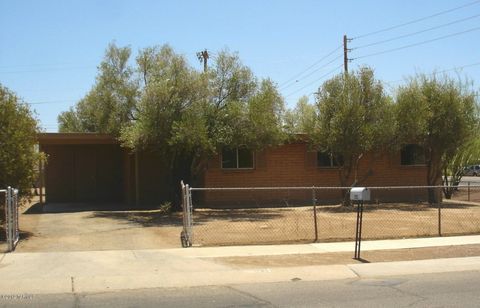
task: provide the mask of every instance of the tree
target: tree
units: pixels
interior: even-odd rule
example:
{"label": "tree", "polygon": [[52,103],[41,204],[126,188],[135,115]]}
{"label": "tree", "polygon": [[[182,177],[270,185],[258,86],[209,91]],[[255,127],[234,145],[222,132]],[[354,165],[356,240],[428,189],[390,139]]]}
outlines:
{"label": "tree", "polygon": [[8,186],[18,188],[22,196],[28,196],[37,176],[40,154],[35,149],[37,142],[37,134],[39,131],[37,121],[27,104],[22,102],[15,94],[5,87],[0,84],[0,188],[5,188]]}
{"label": "tree", "polygon": [[370,153],[370,165],[380,155],[384,154],[391,143],[394,133],[392,100],[384,91],[382,84],[374,78],[374,72],[369,68],[364,67],[355,72],[338,75],[327,81],[319,88],[316,106],[317,121],[310,137],[313,148],[331,154],[339,165],[339,177],[341,186],[354,186],[360,183],[369,176],[370,172],[361,175],[357,174],[360,160]]}
{"label": "tree", "polygon": [[465,169],[464,168],[469,165],[476,164],[480,162],[480,140],[478,135],[474,139],[467,142],[459,148],[453,156],[445,159],[445,163],[443,169],[443,191],[446,199],[450,199],[457,188],[457,186],[460,182],[464,174]]}
{"label": "tree", "polygon": [[[408,84],[398,89],[396,114],[398,126],[398,135],[405,144],[414,142],[424,147],[427,170],[427,176],[426,181],[429,186],[441,185],[442,181],[441,175],[447,164],[457,153],[458,149],[467,142],[475,131],[475,126],[478,121],[476,110],[474,93],[464,84],[455,81],[447,77],[439,78],[426,75],[418,75],[410,80]],[[435,189],[429,189],[429,203],[438,203],[440,196]]]}
{"label": "tree", "polygon": [[118,137],[123,126],[127,124],[135,118],[135,110],[138,93],[138,82],[133,76],[133,69],[127,64],[131,54],[130,47],[118,47],[112,43],[107,48],[104,58],[99,67],[99,73],[97,76],[95,84],[85,97],[80,100],[74,108],[60,114],[58,118],[60,132],[92,132],[109,133]]}
{"label": "tree", "polygon": [[283,123],[284,103],[273,82],[267,79],[258,82],[248,68],[241,63],[238,56],[227,51],[219,52],[211,69],[206,72],[199,72],[191,67],[183,56],[177,55],[169,45],[160,47],[148,48],[141,51],[137,59],[138,72],[143,85],[136,111],[136,119],[122,129],[120,139],[123,145],[135,151],[150,149],[159,152],[169,163],[169,179],[171,179],[172,197],[175,193],[181,179],[194,183],[202,173],[209,158],[225,147],[233,147],[246,146],[255,151],[268,146],[280,144],[284,138]]}
{"label": "tree", "polygon": [[100,132],[113,134],[118,137],[122,145],[134,152],[143,151],[154,151],[162,155],[162,160],[168,162],[166,176],[171,182],[172,200],[181,178],[193,184],[205,168],[208,159],[225,147],[231,148],[245,146],[253,150],[257,150],[282,143],[285,137],[283,126],[284,102],[274,83],[268,79],[258,81],[249,68],[242,64],[238,55],[227,50],[220,51],[216,57],[212,67],[205,71],[199,71],[191,67],[185,58],[177,53],[168,45],[145,48],[139,52],[134,69],[128,66],[130,51],[128,47],[120,48],[112,44],[107,49],[105,57],[100,66],[96,82],[90,92],[71,109],[61,114],[58,119],[61,131]]}
{"label": "tree", "polygon": [[170,46],[166,45],[160,48],[156,47],[141,50],[137,58],[138,71],[143,82],[143,87],[140,91],[140,98],[136,108],[136,119],[121,130],[120,139],[123,145],[135,152],[145,150],[158,152],[167,163],[166,177],[170,179],[171,193],[170,199],[173,198],[180,179],[189,180],[192,161],[196,151],[202,151],[206,138],[206,134],[202,116],[203,112],[201,106],[205,96],[201,74],[191,68],[184,57],[176,54]]}
{"label": "tree", "polygon": [[308,134],[314,130],[315,125],[317,116],[316,111],[315,105],[309,103],[307,96],[302,96],[298,101],[294,109],[287,111],[284,118],[286,129],[289,133],[294,134]]}

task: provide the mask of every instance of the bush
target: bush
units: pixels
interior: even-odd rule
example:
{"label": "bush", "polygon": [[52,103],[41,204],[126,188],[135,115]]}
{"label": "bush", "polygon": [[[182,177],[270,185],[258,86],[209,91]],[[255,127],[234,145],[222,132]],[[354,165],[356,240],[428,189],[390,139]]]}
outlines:
{"label": "bush", "polygon": [[[0,189],[4,189],[8,186],[14,187],[18,189],[22,198],[27,197],[31,195],[31,188],[37,176],[38,171],[37,167],[39,162],[40,154],[36,150],[38,127],[37,121],[28,105],[20,100],[15,94],[0,84]],[[0,223],[2,223],[4,217],[3,210],[0,214]],[[1,199],[5,198],[2,193]],[[2,199],[0,207],[4,202]]]}

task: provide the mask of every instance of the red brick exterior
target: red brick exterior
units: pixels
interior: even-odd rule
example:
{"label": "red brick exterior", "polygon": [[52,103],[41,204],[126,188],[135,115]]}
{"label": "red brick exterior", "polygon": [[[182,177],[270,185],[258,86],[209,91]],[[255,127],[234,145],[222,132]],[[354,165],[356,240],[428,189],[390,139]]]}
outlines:
{"label": "red brick exterior", "polygon": [[[302,186],[307,187],[314,186],[321,187],[325,186],[330,187],[340,186],[338,168],[326,168],[318,167],[316,161],[316,152],[309,151],[306,143],[298,142],[280,146],[255,153],[255,165],[253,169],[245,170],[226,170],[221,168],[221,159],[220,155],[210,160],[203,181],[205,187],[295,187]],[[400,152],[393,154],[375,155],[380,157],[372,161],[372,155],[366,155],[361,160],[357,179],[365,179],[356,186],[419,186],[426,185],[426,166],[404,166],[400,164]],[[288,199],[311,200],[311,191],[288,191],[272,192],[268,191],[254,192],[255,197],[251,196],[252,192],[219,192],[205,193],[201,199],[207,206],[230,202],[234,199],[238,202],[252,200],[267,202],[267,200],[282,199],[282,194],[288,193]],[[423,189],[406,193],[398,191],[380,192],[372,193],[372,199],[378,198],[393,201],[403,199],[425,199],[426,193]],[[332,192],[317,192],[319,201],[339,200],[340,191]],[[348,187],[352,184],[354,180],[353,175],[349,180]],[[371,174],[365,178],[366,173]]]}

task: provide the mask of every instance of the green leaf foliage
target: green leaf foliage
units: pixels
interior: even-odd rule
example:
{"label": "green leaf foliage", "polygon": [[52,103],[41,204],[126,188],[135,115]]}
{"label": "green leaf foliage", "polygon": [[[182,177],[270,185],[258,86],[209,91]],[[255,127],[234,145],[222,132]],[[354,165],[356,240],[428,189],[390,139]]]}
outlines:
{"label": "green leaf foliage", "polygon": [[103,60],[98,67],[99,72],[97,76],[95,84],[85,97],[80,100],[74,108],[60,114],[58,118],[60,132],[92,132],[109,133],[118,137],[123,126],[127,125],[135,118],[135,110],[138,93],[138,83],[133,77],[133,69],[127,64],[131,54],[130,47],[119,48],[114,44],[110,44],[107,49]]}
{"label": "green leaf foliage", "polygon": [[[393,122],[394,117],[392,100],[384,91],[381,82],[375,79],[373,71],[368,68],[360,68],[359,70],[348,74],[340,74],[326,81],[319,89],[317,96],[316,110],[317,120],[310,136],[313,147],[319,150],[331,153],[342,163],[340,167],[340,180],[342,185],[349,185],[358,181],[356,172],[360,160],[366,153],[382,153],[391,143],[395,132]],[[350,178],[353,171],[355,171],[355,178]],[[307,119],[312,118],[308,115]]]}
{"label": "green leaf foliage", "polygon": [[35,149],[37,142],[37,134],[39,130],[36,119],[27,104],[23,103],[15,94],[0,84],[0,189],[4,189],[8,186],[14,187],[19,189],[22,195],[29,195],[37,176],[39,160],[40,156]]}
{"label": "green leaf foliage", "polygon": [[475,135],[478,119],[474,92],[470,90],[468,86],[459,81],[446,77],[440,77],[424,75],[418,75],[410,80],[408,84],[399,88],[397,97],[396,116],[397,114],[398,135],[401,142],[408,143],[416,142],[424,147],[426,152],[426,162],[428,169],[427,184],[432,185],[440,185],[442,171],[448,162],[457,154],[459,149]]}

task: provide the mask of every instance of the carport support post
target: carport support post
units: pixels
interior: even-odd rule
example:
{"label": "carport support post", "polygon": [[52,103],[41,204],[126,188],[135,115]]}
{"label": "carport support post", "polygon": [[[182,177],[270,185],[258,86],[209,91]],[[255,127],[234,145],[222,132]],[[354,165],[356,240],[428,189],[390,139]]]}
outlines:
{"label": "carport support post", "polygon": [[139,166],[138,155],[138,151],[136,151],[135,154],[135,203],[136,207],[138,207],[140,202],[140,193],[139,188],[140,190],[139,177]]}
{"label": "carport support post", "polygon": [[39,195],[39,201],[42,206],[43,204],[43,196],[44,178],[44,174],[43,163],[41,159],[39,162],[39,175],[38,175],[40,179]]}

